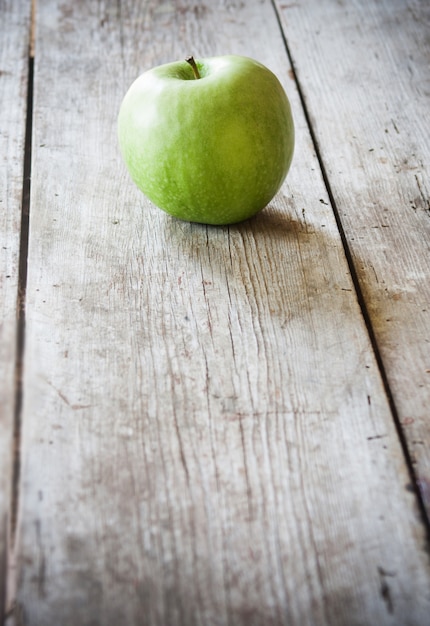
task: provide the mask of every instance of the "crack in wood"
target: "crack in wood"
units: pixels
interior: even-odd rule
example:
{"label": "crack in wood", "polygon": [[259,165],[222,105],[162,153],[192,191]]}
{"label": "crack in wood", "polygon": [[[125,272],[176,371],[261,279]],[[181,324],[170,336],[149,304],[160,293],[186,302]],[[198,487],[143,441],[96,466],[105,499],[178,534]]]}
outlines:
{"label": "crack in wood", "polygon": [[396,576],[395,572],[390,572],[386,570],[380,566],[378,566],[378,571],[380,582],[380,593],[382,598],[385,603],[388,613],[393,614],[394,612],[394,604],[391,590],[387,580],[388,577],[394,577]]}

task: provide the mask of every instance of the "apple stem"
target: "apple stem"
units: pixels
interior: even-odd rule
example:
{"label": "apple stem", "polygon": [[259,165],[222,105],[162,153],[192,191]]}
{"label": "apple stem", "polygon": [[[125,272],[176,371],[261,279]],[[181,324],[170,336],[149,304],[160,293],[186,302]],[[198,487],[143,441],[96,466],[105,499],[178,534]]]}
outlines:
{"label": "apple stem", "polygon": [[195,79],[199,79],[201,78],[197,65],[193,56],[190,56],[185,59],[187,63],[188,63],[191,65],[194,75]]}

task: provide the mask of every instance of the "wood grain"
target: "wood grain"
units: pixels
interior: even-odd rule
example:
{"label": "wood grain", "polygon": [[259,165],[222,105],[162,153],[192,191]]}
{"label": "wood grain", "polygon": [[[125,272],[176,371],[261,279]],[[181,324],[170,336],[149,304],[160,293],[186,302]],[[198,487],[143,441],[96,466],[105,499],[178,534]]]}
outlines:
{"label": "wood grain", "polygon": [[17,334],[17,316],[21,211],[23,175],[29,33],[29,4],[23,1],[11,2],[0,0],[0,200],[0,373],[0,616],[4,615],[5,605],[8,534],[11,518],[13,459],[13,442],[15,399],[15,373]]}
{"label": "wood grain", "polygon": [[428,418],[430,402],[430,193],[429,185],[430,163],[429,83],[430,75],[430,4],[424,0],[365,1],[346,6],[334,1],[320,3],[316,1],[278,5],[291,51],[340,219],[346,235],[396,407],[427,512],[430,515],[430,426]]}
{"label": "wood grain", "polygon": [[[19,554],[18,622],[27,625],[269,625],[424,624],[430,610],[429,573],[425,530],[353,286],[338,231],[292,76],[271,2],[183,2],[62,3],[48,0],[38,5],[35,77],[33,178],[32,185]],[[132,79],[150,65],[182,57],[191,51],[200,56],[231,52],[257,57],[277,73],[291,96],[298,134],[295,162],[285,187],[269,207],[252,221],[230,228],[212,228],[175,221],[154,208],[133,187],[118,154],[115,119],[121,99]]]}

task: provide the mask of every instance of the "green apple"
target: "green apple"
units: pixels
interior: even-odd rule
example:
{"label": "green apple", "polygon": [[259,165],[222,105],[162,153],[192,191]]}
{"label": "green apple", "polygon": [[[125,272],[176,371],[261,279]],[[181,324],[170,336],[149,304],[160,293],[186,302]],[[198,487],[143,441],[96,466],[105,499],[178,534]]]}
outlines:
{"label": "green apple", "polygon": [[294,127],[289,101],[277,77],[265,66],[247,57],[231,55],[196,60],[192,58],[159,66],[145,72],[131,85],[122,102],[118,119],[118,133],[121,152],[133,180],[140,189],[153,203],[166,212],[184,220],[209,224],[231,224],[251,217],[267,205],[278,191],[289,170],[294,148]]}

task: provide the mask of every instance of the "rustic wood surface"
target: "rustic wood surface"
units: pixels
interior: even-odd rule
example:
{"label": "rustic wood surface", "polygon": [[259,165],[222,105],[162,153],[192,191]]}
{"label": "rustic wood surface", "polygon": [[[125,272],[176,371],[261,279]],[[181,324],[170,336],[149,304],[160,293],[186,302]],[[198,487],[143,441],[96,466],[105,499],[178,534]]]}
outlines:
{"label": "rustic wood surface", "polygon": [[19,264],[21,210],[23,190],[24,146],[25,137],[30,14],[28,2],[0,0],[0,228],[0,252],[1,256],[0,289],[0,616],[4,615],[5,605],[8,534],[13,523],[11,512],[14,507],[12,500],[12,487],[14,480],[14,420],[16,396],[15,385],[17,346]]}
{"label": "rustic wood surface", "polygon": [[[376,624],[426,626],[430,612],[429,529],[422,489],[427,451],[421,452],[417,476],[412,461],[413,439],[403,437],[398,422],[411,416],[424,433],[426,378],[413,378],[426,359],[426,313],[417,311],[417,326],[408,323],[408,313],[423,305],[429,272],[424,242],[428,219],[424,205],[408,206],[414,178],[425,200],[425,118],[417,120],[427,92],[413,71],[424,72],[424,62],[410,60],[412,83],[423,90],[412,104],[405,95],[402,110],[381,138],[380,124],[392,116],[390,94],[398,93],[388,80],[403,82],[403,73],[387,73],[394,54],[425,55],[419,21],[407,21],[400,36],[379,17],[379,2],[362,2],[359,9],[316,0],[275,5],[268,1],[198,3],[145,1],[63,3],[56,0],[38,0],[36,14],[32,160],[25,341],[18,528],[12,550],[17,568],[10,570],[7,626],[131,625],[336,626]],[[270,206],[253,220],[233,227],[213,228],[176,221],[152,206],[133,186],[118,153],[115,122],[120,102],[132,79],[150,66],[186,56],[190,51],[201,57],[229,52],[257,57],[277,74],[290,96],[298,134],[294,164],[285,184]],[[360,51],[347,43],[354,31],[360,46],[376,46],[370,73],[375,89],[353,91],[351,74],[367,71]],[[398,174],[395,165],[413,143],[420,170]],[[339,65],[331,74],[328,59],[340,53]],[[409,275],[408,259],[423,280]],[[410,6],[424,17],[424,2]],[[397,323],[376,322],[390,313]],[[423,138],[417,139],[414,120],[419,122]],[[376,86],[385,106],[377,109]],[[369,278],[373,267],[383,284]],[[318,41],[317,30],[331,28]],[[407,105],[414,114],[407,127]],[[11,445],[11,425],[4,439]]]}
{"label": "rustic wood surface", "polygon": [[337,211],[345,233],[393,398],[398,421],[403,430],[412,463],[416,466],[418,483],[429,515],[430,509],[430,190],[429,182],[430,150],[429,98],[430,94],[430,3],[426,0],[386,0],[379,2],[363,1],[355,3],[320,2],[277,3],[290,49]]}

